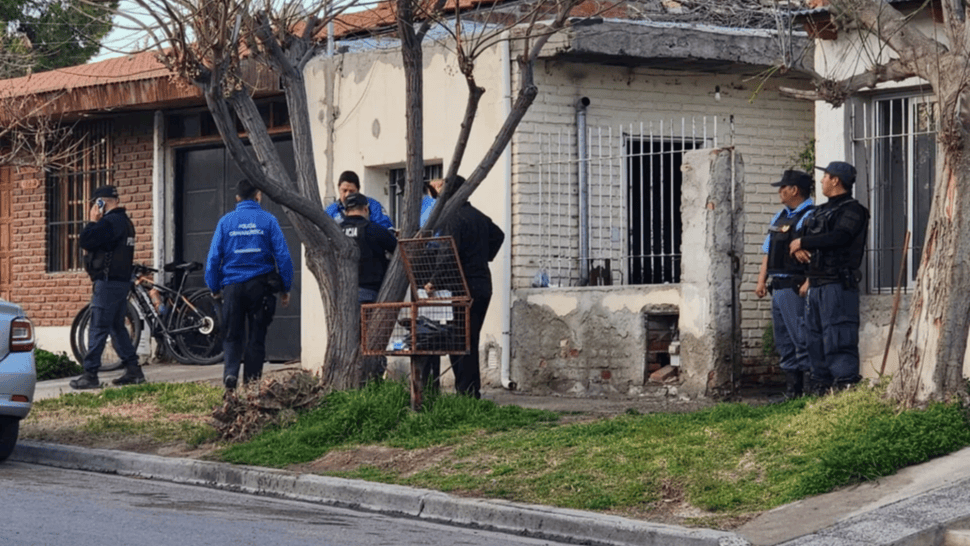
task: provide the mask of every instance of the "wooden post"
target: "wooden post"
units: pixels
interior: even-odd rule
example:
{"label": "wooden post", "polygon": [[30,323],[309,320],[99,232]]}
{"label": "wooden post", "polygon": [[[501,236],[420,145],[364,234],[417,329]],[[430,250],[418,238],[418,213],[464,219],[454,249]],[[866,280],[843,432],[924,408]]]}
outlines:
{"label": "wooden post", "polygon": [[423,359],[418,356],[410,356],[410,389],[411,409],[416,412],[421,411],[423,402],[423,386],[421,370],[421,363]]}
{"label": "wooden post", "polygon": [[908,230],[905,236],[899,273],[894,300],[891,316],[891,320],[881,367],[879,374],[880,378],[884,374],[890,348],[897,314],[900,302],[901,294],[901,287],[907,267],[907,253],[910,237],[910,233]]}

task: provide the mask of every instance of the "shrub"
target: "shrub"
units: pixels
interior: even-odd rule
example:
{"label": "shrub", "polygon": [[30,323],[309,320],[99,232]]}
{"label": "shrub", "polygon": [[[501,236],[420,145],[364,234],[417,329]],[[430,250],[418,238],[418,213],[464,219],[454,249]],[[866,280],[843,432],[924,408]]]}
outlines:
{"label": "shrub", "polygon": [[81,374],[83,370],[81,366],[68,357],[64,352],[56,354],[40,349],[36,349],[34,354],[37,372],[37,379],[40,381],[68,377]]}

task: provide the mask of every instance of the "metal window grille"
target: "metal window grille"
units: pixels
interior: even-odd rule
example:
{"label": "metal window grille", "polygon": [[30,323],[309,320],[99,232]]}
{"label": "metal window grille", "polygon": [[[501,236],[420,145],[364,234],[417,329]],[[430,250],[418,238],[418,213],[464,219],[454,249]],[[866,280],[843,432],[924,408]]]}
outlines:
{"label": "metal window grille", "polygon": [[49,272],[75,271],[83,268],[82,255],[78,240],[80,233],[88,219],[91,196],[95,188],[110,183],[112,177],[111,166],[111,126],[108,120],[76,125],[72,130],[81,142],[72,156],[60,168],[48,170],[46,178],[47,220],[47,267]]}
{"label": "metal window grille", "polygon": [[[683,152],[717,144],[717,119],[705,118],[631,124],[615,127],[588,127],[585,158],[588,176],[589,273],[591,285],[678,283],[680,278],[681,204],[681,167]],[[579,158],[575,135],[560,130],[554,133],[542,133],[537,136],[539,156],[532,183],[539,196],[533,253],[550,286],[576,286],[580,283],[579,230]]]}
{"label": "metal window grille", "polygon": [[[397,227],[402,225],[402,218],[404,207],[404,191],[406,183],[406,170],[402,168],[400,169],[390,169],[389,174],[388,192],[389,198],[389,205],[388,214],[395,226]],[[436,165],[424,165],[423,181],[426,183],[434,179],[443,177],[443,169],[441,164]]]}
{"label": "metal window grille", "polygon": [[[857,102],[852,104],[853,160],[858,172],[858,178],[854,188],[855,197],[867,205],[871,216],[865,268],[866,285],[869,293],[890,293],[897,284],[901,265],[904,259],[907,272],[902,288],[908,289],[914,286],[930,211],[936,166],[936,137],[938,129],[937,105],[934,98],[924,95],[898,95]],[[910,246],[903,257],[903,244],[907,230],[911,232]]]}

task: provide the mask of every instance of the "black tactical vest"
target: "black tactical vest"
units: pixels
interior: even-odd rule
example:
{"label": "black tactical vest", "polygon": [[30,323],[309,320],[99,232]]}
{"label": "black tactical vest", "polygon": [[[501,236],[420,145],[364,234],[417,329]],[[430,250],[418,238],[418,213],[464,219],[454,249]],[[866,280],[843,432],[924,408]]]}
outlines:
{"label": "black tactical vest", "polygon": [[806,213],[813,210],[813,206],[807,206],[790,217],[783,212],[769,228],[769,244],[767,270],[768,275],[787,275],[791,276],[804,275],[807,266],[799,262],[789,254],[789,244],[796,238],[796,226]]}
{"label": "black tactical vest", "polygon": [[805,231],[806,235],[815,235],[833,231],[842,215],[848,212],[850,206],[859,208],[864,216],[862,228],[850,244],[837,248],[820,249],[812,252],[812,257],[808,270],[809,275],[815,277],[841,277],[846,271],[855,272],[861,268],[864,255],[869,215],[867,210],[854,198],[849,198],[834,206],[824,205],[816,208],[812,217],[806,220]]}
{"label": "black tactical vest", "polygon": [[134,255],[135,239],[135,228],[123,209],[116,209],[110,220],[114,230],[121,229],[122,235],[116,239],[113,247],[109,250],[96,250],[85,255],[85,268],[92,280],[130,281],[132,277],[132,267]]}

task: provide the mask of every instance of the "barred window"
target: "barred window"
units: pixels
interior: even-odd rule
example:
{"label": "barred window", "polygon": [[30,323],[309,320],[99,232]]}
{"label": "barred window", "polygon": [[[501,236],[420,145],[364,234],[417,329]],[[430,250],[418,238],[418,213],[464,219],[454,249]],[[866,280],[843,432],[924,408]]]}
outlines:
{"label": "barred window", "polygon": [[78,240],[79,235],[88,219],[91,196],[95,188],[111,183],[111,127],[108,121],[77,124],[72,130],[77,143],[71,155],[58,166],[48,166],[46,180],[47,220],[47,272],[63,272],[83,269],[82,255]]}

